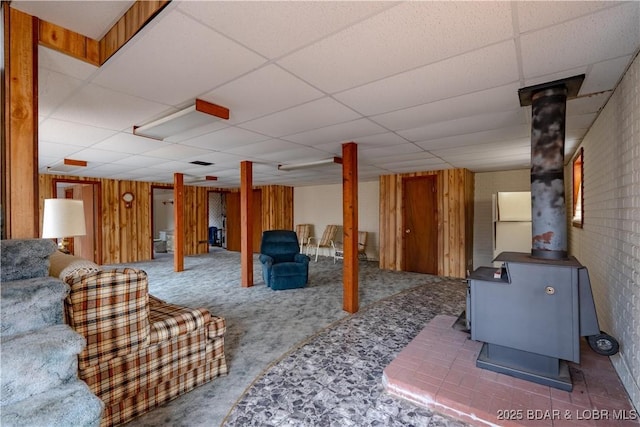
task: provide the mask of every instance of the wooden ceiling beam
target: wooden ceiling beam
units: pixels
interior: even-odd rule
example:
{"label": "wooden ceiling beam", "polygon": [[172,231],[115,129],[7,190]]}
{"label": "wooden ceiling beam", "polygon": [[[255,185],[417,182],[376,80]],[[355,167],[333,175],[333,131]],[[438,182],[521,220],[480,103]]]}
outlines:
{"label": "wooden ceiling beam", "polygon": [[165,7],[170,3],[170,0],[137,0],[131,7],[114,25],[99,42],[100,58],[100,65],[104,64],[110,57],[122,47],[149,22]]}
{"label": "wooden ceiling beam", "polygon": [[38,42],[42,45],[99,67],[103,64],[116,52],[122,47],[163,9],[169,4],[170,0],[138,0],[131,7],[111,28],[101,40],[96,40],[44,20],[39,20],[39,31]]}
{"label": "wooden ceiling beam", "polygon": [[95,40],[49,22],[43,20],[39,20],[39,35],[38,40],[39,44],[89,63],[95,66],[100,66],[99,49],[99,42]]}

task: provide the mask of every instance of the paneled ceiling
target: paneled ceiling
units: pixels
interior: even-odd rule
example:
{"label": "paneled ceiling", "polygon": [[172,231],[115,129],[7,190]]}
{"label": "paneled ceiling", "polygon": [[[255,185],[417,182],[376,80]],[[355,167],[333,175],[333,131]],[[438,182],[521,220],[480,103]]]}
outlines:
{"label": "paneled ceiling", "polygon": [[[86,160],[89,166],[70,170],[72,175],[172,183],[174,172],[184,173],[187,182],[209,175],[218,176],[217,187],[238,187],[240,161],[253,161],[254,184],[313,185],[342,182],[339,165],[280,172],[277,165],[310,162],[341,155],[343,142],[358,143],[359,177],[362,181],[376,180],[379,175],[463,167],[478,172],[527,168],[530,163],[530,107],[519,106],[517,89],[583,73],[587,75],[578,98],[567,103],[566,155],[568,159],[586,133],[640,47],[640,2],[430,2],[317,2],[173,1],[127,44],[99,68],[39,46],[39,167],[42,174],[57,170],[65,158]],[[95,39],[100,39],[133,3],[129,1],[13,1],[10,6]],[[190,105],[197,98],[230,108],[230,118],[194,128],[161,141],[133,135],[133,125],[142,125]],[[193,165],[192,161],[212,162],[210,166]]]}

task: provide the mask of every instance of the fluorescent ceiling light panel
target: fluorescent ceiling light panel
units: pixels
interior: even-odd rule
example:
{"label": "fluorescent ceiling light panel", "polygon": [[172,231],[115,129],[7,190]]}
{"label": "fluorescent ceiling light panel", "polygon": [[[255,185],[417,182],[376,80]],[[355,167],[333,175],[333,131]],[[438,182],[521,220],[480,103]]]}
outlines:
{"label": "fluorescent ceiling light panel", "polygon": [[282,164],[278,165],[278,170],[288,171],[300,169],[309,168],[330,164],[342,164],[342,157],[332,157],[332,158],[315,161],[303,163],[293,164]]}
{"label": "fluorescent ceiling light panel", "polygon": [[141,126],[134,126],[133,131],[135,135],[162,140],[170,136],[179,134],[188,130],[212,123],[214,121],[220,119],[229,120],[229,109],[200,99],[196,99],[195,104],[162,118]]}
{"label": "fluorescent ceiling light panel", "polygon": [[219,177],[213,176],[208,175],[203,178],[197,177],[192,178],[194,179],[189,179],[184,183],[187,184],[191,184],[202,183],[212,181],[217,181]]}

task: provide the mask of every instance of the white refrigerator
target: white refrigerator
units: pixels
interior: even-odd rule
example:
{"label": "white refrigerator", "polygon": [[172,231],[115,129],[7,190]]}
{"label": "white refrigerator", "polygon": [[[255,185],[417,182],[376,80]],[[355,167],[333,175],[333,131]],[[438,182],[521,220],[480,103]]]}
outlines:
{"label": "white refrigerator", "polygon": [[[532,237],[531,233],[532,229],[531,222],[531,192],[499,192],[493,195],[493,255],[495,259],[502,251],[531,253],[531,241]],[[494,263],[495,266],[500,266],[501,263]]]}

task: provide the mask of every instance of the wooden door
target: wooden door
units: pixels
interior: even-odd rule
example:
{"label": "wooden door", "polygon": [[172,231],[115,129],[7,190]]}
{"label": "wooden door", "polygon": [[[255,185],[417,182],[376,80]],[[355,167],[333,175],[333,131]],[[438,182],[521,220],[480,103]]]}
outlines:
{"label": "wooden door", "polygon": [[[226,223],[225,228],[226,236],[227,250],[240,252],[241,248],[241,235],[240,212],[240,192],[226,193]],[[262,195],[261,190],[257,189],[253,191],[253,248],[253,253],[259,253],[262,234]]]}
{"label": "wooden door", "polygon": [[413,177],[403,179],[403,258],[404,270],[408,271],[431,274],[437,274],[438,259],[437,200],[436,175]]}

